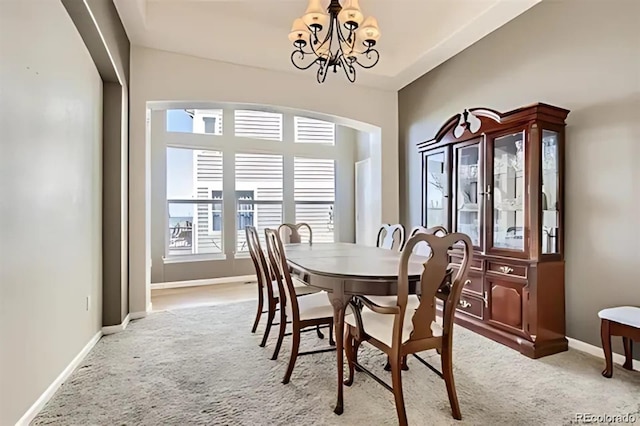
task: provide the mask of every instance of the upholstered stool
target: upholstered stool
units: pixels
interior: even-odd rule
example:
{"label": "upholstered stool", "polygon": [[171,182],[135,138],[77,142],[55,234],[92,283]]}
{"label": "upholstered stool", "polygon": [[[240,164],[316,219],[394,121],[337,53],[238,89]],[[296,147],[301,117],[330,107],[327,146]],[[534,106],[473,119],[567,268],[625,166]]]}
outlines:
{"label": "upholstered stool", "polygon": [[603,377],[611,378],[613,373],[613,366],[611,344],[611,336],[622,336],[625,355],[625,362],[622,367],[631,371],[633,362],[632,351],[633,340],[640,341],[640,307],[625,306],[603,309],[597,314],[601,319],[601,337],[606,363],[605,369],[602,373]]}

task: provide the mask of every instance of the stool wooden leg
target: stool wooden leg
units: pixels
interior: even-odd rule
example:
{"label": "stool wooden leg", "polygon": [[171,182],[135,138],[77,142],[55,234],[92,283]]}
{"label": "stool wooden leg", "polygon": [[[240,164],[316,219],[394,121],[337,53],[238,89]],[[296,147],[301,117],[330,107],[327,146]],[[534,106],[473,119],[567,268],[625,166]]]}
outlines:
{"label": "stool wooden leg", "polygon": [[623,343],[625,355],[625,362],[622,367],[629,370],[633,370],[633,361],[632,350],[633,342],[631,338],[623,337]]}
{"label": "stool wooden leg", "polygon": [[608,320],[601,320],[601,340],[606,362],[605,368],[602,372],[602,375],[607,378],[611,378],[613,373],[612,351],[611,346],[610,323]]}

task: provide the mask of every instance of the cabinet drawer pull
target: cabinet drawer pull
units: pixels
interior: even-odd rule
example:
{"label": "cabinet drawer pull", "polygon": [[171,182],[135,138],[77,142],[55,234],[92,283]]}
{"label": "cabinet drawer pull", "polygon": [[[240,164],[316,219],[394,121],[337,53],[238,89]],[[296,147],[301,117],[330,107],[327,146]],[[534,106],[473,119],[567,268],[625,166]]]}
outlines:
{"label": "cabinet drawer pull", "polygon": [[505,274],[509,274],[513,272],[513,268],[512,268],[508,266],[500,266],[500,271]]}
{"label": "cabinet drawer pull", "polygon": [[463,299],[459,301],[459,305],[463,308],[467,308],[471,307],[471,303]]}
{"label": "cabinet drawer pull", "polygon": [[485,290],[483,294],[484,295],[483,299],[485,308],[488,308],[488,292]]}

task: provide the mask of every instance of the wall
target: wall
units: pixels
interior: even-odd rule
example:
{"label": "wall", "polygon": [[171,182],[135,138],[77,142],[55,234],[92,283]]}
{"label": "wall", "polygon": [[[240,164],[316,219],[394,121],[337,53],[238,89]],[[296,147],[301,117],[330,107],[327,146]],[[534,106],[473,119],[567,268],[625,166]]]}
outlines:
{"label": "wall", "polygon": [[640,214],[640,169],[637,162],[640,157],[640,29],[636,21],[640,13],[640,3],[634,0],[588,1],[565,0],[541,3],[400,91],[399,100],[401,175],[401,217],[406,227],[420,224],[421,182],[421,165],[416,146],[418,142],[432,138],[446,119],[468,107],[484,106],[504,111],[539,101],[570,109],[566,131],[566,312],[568,336],[600,346],[598,310],[617,305],[640,305],[640,293],[636,270],[640,260]]}
{"label": "wall", "polygon": [[103,100],[103,229],[102,233],[103,253],[103,325],[110,326],[122,323],[128,313],[128,195],[128,84],[129,76],[130,44],[112,0],[61,0],[82,38],[91,56],[104,83]]}
{"label": "wall", "polygon": [[[0,4],[0,169],[0,222],[3,226],[0,244],[0,425],[14,425],[27,410],[101,328],[101,157],[102,83],[93,61],[67,12],[59,1],[3,0]],[[87,311],[87,296],[91,304]]]}
{"label": "wall", "polygon": [[306,73],[285,73],[241,66],[134,46],[131,55],[130,130],[130,236],[130,307],[133,312],[149,309],[150,293],[149,289],[151,257],[150,248],[150,152],[147,137],[147,102],[160,101],[205,101],[251,103],[299,109],[319,114],[322,119],[326,115],[343,117],[341,124],[357,127],[364,126],[363,130],[377,132],[375,136],[381,164],[387,174],[384,180],[378,175],[376,183],[382,195],[380,205],[382,221],[398,221],[398,193],[397,96],[395,92],[383,91],[347,84],[335,76],[322,85],[316,83],[313,76]]}
{"label": "wall", "polygon": [[128,236],[127,219],[128,131],[127,88],[119,83],[105,81],[103,87],[103,223],[102,231],[103,241],[103,326],[110,326],[120,324],[129,312],[128,305]]}

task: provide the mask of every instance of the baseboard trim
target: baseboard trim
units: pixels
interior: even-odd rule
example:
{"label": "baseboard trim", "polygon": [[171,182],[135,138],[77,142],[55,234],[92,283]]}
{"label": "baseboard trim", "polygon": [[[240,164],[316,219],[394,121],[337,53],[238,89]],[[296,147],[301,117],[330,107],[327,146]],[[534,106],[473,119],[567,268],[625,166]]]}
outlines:
{"label": "baseboard trim", "polygon": [[[590,354],[595,356],[604,360],[604,354],[603,349],[594,345],[575,339],[567,337],[569,348]],[[616,353],[613,353],[613,360],[614,364],[622,365],[625,361],[624,355]],[[640,371],[640,360],[633,359],[633,369]]]}
{"label": "baseboard trim", "polygon": [[102,327],[102,333],[103,335],[107,335],[116,333],[121,332],[125,330],[130,321],[130,314],[127,314],[127,315],[123,321],[119,324],[111,326],[106,326]]}
{"label": "baseboard trim", "polygon": [[68,378],[81,363],[102,336],[102,331],[98,331],[85,346],[67,366],[19,420],[16,424],[16,426],[26,426],[38,415],[41,410],[52,397],[58,389]]}
{"label": "baseboard trim", "polygon": [[212,285],[236,283],[255,282],[257,279],[256,275],[245,275],[241,276],[224,277],[220,278],[183,281],[179,281],[159,283],[154,283],[150,285],[151,290],[166,289],[187,287],[191,287]]}
{"label": "baseboard trim", "polygon": [[143,311],[139,312],[132,312],[128,315],[130,319],[131,320],[135,320],[143,318],[147,316],[147,312],[146,311]]}

